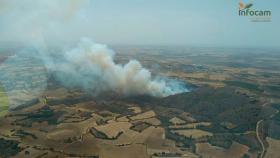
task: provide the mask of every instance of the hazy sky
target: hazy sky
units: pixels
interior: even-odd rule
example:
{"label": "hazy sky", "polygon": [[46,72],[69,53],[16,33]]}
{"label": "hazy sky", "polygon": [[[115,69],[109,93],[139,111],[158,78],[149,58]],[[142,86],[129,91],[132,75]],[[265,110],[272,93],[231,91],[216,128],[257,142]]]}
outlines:
{"label": "hazy sky", "polygon": [[239,0],[138,0],[33,0],[0,0],[0,42],[13,41],[45,43],[58,43],[64,41],[75,41],[81,37],[90,37],[96,42],[108,44],[141,44],[157,45],[161,44],[207,46],[227,46],[250,47],[254,46],[273,47],[279,47],[280,27],[280,0],[253,0],[254,9],[272,11],[272,22],[251,22],[248,17],[242,17],[238,16],[238,4]]}

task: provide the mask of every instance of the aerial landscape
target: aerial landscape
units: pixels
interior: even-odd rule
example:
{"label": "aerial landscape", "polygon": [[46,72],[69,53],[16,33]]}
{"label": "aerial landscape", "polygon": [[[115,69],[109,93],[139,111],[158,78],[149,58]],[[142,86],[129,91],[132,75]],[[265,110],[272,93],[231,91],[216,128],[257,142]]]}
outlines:
{"label": "aerial landscape", "polygon": [[[78,1],[60,2],[50,1],[34,3],[28,0],[24,3],[16,1],[9,2],[5,0],[0,1],[3,5],[0,9],[0,22],[3,26],[0,37],[0,158],[42,158],[65,157],[100,158],[280,158],[280,49],[265,43],[263,48],[252,39],[251,43],[247,46],[210,45],[201,45],[185,43],[174,44],[144,43],[115,43],[108,40],[107,44],[101,29],[101,34],[96,33],[96,39],[89,36],[80,36],[61,29],[69,25],[70,29],[84,30],[80,24],[86,11],[83,7],[91,2]],[[50,11],[62,16],[52,21],[53,16],[46,15]],[[71,41],[50,40],[50,37],[61,37]],[[15,16],[19,18],[17,22],[9,19]],[[138,36],[146,42],[146,37]],[[100,0],[97,6],[102,8]],[[57,9],[65,5],[64,10]],[[86,34],[95,34],[87,30]],[[24,28],[17,25],[31,26]],[[279,35],[272,33],[273,38]],[[97,37],[101,39],[100,45]],[[18,30],[23,35],[18,35]],[[78,12],[79,16],[73,16]],[[68,22],[73,18],[74,22]],[[29,6],[29,11],[25,12]]]}

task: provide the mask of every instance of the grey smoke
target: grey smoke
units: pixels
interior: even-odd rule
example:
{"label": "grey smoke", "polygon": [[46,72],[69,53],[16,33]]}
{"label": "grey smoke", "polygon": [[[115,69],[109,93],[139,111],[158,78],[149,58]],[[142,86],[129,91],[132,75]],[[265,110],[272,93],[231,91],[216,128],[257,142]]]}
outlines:
{"label": "grey smoke", "polygon": [[110,49],[105,45],[92,42],[89,38],[83,38],[79,43],[77,47],[67,51],[63,52],[60,56],[56,56],[56,58],[52,58],[49,56],[41,56],[48,71],[55,76],[57,80],[67,87],[78,87],[88,91],[91,91],[97,93],[111,91],[125,95],[133,95],[146,94],[161,97],[171,95],[188,91],[188,89],[176,80],[169,80],[152,76],[150,71],[142,66],[138,60],[131,60],[126,64],[123,65],[114,63],[114,51]]}
{"label": "grey smoke", "polygon": [[[144,94],[161,97],[183,92],[188,91],[184,84],[176,80],[156,76],[152,76],[150,71],[145,68],[136,60],[131,60],[126,64],[122,65],[114,63],[114,51],[110,49],[105,45],[92,42],[90,39],[82,39],[75,48],[64,51],[60,51],[67,45],[74,45],[81,37],[94,36],[92,26],[95,26],[95,20],[87,13],[92,10],[89,0],[42,0],[38,1],[30,0],[0,0],[0,42],[17,42],[26,47],[18,52],[14,52],[16,55],[9,58],[0,65],[0,83],[5,89],[9,99],[10,108],[16,107],[30,100],[38,98],[44,91],[47,85],[47,78],[51,76],[66,87],[73,88],[79,88],[83,90],[98,94],[110,91],[125,95],[135,95]],[[59,47],[58,51],[51,52],[53,46]]]}
{"label": "grey smoke", "polygon": [[115,63],[114,58],[115,52],[107,47],[106,45],[95,43],[87,38],[83,38],[76,47],[63,51],[60,49],[53,51],[49,49],[39,47],[33,48],[25,48],[14,55],[9,57],[5,62],[0,65],[0,84],[4,87],[9,100],[9,107],[12,109],[36,99],[42,95],[47,87],[47,81],[50,76],[67,88],[77,88],[84,91],[95,94],[110,92],[114,92],[123,96],[138,95],[149,95],[159,97],[163,97],[188,91],[187,87],[180,81],[164,77],[153,76],[149,70],[143,67],[139,61],[135,60],[131,60],[127,63],[123,65]]}

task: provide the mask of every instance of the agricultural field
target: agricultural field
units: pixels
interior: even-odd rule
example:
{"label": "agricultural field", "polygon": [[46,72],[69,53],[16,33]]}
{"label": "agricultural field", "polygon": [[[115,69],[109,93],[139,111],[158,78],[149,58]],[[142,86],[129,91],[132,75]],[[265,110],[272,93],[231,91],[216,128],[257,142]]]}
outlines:
{"label": "agricultural field", "polygon": [[9,105],[8,98],[4,89],[0,84],[0,117],[4,116],[8,111]]}
{"label": "agricultural field", "polygon": [[196,152],[200,155],[201,155],[206,158],[217,157],[221,157],[235,158],[240,157],[240,158],[245,155],[248,151],[249,149],[247,146],[239,144],[239,143],[234,142],[230,148],[228,149],[224,149],[219,147],[211,146],[210,144],[204,143],[198,143],[197,145]]}
{"label": "agricultural field", "polygon": [[269,146],[267,150],[267,152],[265,156],[265,158],[275,158],[279,157],[280,152],[279,149],[280,141],[272,138],[267,137],[267,139]]}

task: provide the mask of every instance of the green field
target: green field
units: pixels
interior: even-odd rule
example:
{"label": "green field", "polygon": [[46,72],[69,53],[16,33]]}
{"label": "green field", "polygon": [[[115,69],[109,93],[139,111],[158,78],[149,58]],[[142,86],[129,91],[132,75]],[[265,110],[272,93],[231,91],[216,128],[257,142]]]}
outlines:
{"label": "green field", "polygon": [[260,89],[259,85],[254,83],[245,82],[241,81],[233,80],[231,81],[224,81],[225,83],[231,86],[234,86],[239,87],[253,91],[258,91],[260,92],[264,90]]}
{"label": "green field", "polygon": [[2,86],[0,84],[0,117],[1,117],[7,113],[8,109],[8,99],[4,90]]}

